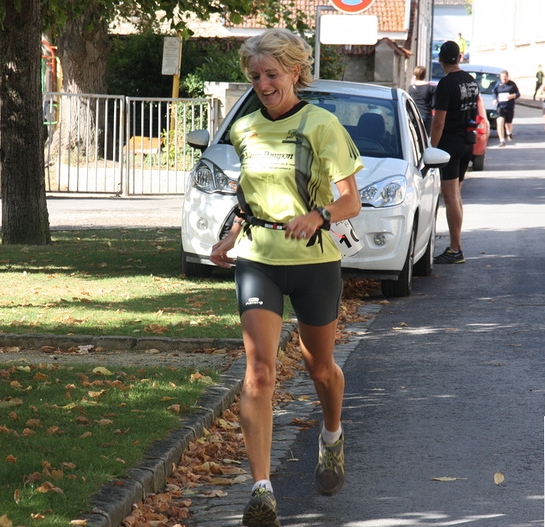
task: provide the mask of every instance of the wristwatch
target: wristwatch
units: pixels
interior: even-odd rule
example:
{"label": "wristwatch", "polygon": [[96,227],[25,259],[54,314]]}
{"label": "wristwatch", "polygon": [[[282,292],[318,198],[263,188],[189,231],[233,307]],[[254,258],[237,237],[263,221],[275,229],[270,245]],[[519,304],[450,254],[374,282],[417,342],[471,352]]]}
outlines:
{"label": "wristwatch", "polygon": [[323,221],[323,223],[321,227],[321,229],[325,230],[329,230],[330,229],[331,221],[331,214],[326,208],[322,207],[316,207],[314,210],[318,212]]}

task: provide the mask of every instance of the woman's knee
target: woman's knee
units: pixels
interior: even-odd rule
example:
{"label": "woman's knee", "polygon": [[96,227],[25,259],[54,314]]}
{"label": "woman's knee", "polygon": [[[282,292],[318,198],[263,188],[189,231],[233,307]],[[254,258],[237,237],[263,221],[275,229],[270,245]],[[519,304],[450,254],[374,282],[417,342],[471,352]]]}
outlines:
{"label": "woman's knee", "polygon": [[244,381],[244,388],[247,393],[257,395],[273,391],[275,386],[276,378],[276,370],[274,365],[269,365],[265,363],[256,364],[247,366]]}
{"label": "woman's knee", "polygon": [[329,384],[337,379],[341,370],[332,358],[331,361],[326,362],[314,363],[307,363],[307,370],[311,379],[314,383],[325,384],[325,385]]}

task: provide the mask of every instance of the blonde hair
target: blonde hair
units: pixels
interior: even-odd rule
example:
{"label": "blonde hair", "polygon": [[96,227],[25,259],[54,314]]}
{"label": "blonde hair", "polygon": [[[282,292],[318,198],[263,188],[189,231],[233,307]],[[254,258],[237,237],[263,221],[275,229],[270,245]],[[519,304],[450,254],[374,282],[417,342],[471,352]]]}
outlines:
{"label": "blonde hair", "polygon": [[283,28],[273,28],[265,31],[261,34],[250,38],[243,43],[239,51],[242,72],[250,81],[249,70],[249,62],[252,57],[259,56],[267,56],[275,58],[286,72],[292,73],[298,65],[300,68],[298,79],[294,87],[296,91],[301,88],[309,86],[313,79],[311,67],[314,61],[312,54],[312,48],[305,40],[298,36]]}
{"label": "blonde hair", "polygon": [[426,75],[426,68],[423,66],[416,66],[414,69],[413,74],[416,80],[424,80]]}

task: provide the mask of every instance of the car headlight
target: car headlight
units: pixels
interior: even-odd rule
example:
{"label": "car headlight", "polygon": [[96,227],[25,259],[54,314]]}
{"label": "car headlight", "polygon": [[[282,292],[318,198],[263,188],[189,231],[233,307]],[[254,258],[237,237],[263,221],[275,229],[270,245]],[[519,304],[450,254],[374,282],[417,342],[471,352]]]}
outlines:
{"label": "car headlight", "polygon": [[236,180],[228,177],[218,166],[213,163],[202,160],[198,162],[193,171],[192,178],[192,183],[194,187],[204,192],[209,193],[236,194],[238,184]]}
{"label": "car headlight", "polygon": [[394,176],[374,183],[364,188],[359,191],[363,206],[372,206],[376,208],[394,206],[403,202],[405,198],[407,183],[406,178],[402,176]]}

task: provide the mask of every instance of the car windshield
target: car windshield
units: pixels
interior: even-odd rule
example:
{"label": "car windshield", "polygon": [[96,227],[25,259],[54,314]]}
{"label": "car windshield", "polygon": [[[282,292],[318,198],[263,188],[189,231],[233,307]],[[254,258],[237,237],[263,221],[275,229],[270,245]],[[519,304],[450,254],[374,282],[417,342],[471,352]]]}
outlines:
{"label": "car windshield", "polygon": [[[396,101],[368,97],[361,95],[351,95],[338,93],[304,90],[299,95],[303,100],[332,112],[339,120],[347,130],[358,148],[361,156],[376,157],[393,157],[401,159],[402,155],[399,128],[396,109]],[[260,108],[260,101],[253,91],[245,100],[233,118],[231,124],[239,118]],[[225,131],[218,143],[230,144],[229,134],[231,125]]]}
{"label": "car windshield", "polygon": [[500,78],[499,74],[495,73],[481,72],[476,72],[466,69],[466,71],[475,78],[479,86],[480,94],[492,94],[494,88],[499,81],[500,83]]}

